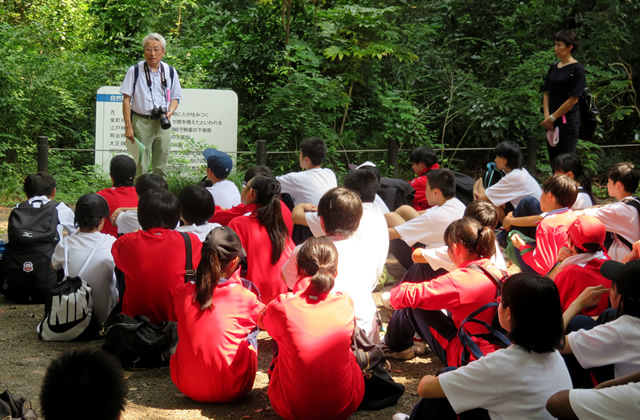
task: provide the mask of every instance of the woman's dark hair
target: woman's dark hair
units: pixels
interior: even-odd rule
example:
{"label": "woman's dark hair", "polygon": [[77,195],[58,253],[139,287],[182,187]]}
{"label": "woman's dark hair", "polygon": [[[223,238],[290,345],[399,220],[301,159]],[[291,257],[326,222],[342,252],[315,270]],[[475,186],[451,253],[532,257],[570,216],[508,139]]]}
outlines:
{"label": "woman's dark hair", "polygon": [[181,210],[181,206],[180,202],[176,196],[168,190],[160,189],[152,189],[144,193],[140,198],[138,205],[138,220],[143,230],[145,231],[152,228],[158,228],[175,229],[180,220]]}
{"label": "woman's dark hair", "polygon": [[470,217],[465,217],[455,221],[450,224],[445,231],[444,236],[445,243],[449,247],[455,243],[463,245],[468,252],[475,255],[479,258],[491,258],[495,253],[495,236],[492,228],[487,227],[483,227],[477,220]]}
{"label": "woman's dark hair", "polygon": [[318,215],[322,220],[326,234],[329,236],[339,235],[350,236],[358,229],[363,212],[362,202],[357,192],[346,188],[339,187],[328,190],[321,198],[318,204]]}
{"label": "woman's dark hair", "polygon": [[505,141],[498,144],[494,149],[494,154],[507,160],[506,165],[510,170],[522,168],[522,163],[523,157],[519,145],[513,141]]}
{"label": "woman's dark hair", "polygon": [[262,176],[257,176],[250,181],[250,188],[254,190],[256,194],[255,203],[259,206],[256,212],[256,216],[261,225],[265,227],[269,235],[272,247],[271,260],[271,264],[276,264],[284,251],[287,237],[289,233],[283,218],[280,200],[281,185],[275,178]]}
{"label": "woman's dark hair", "polygon": [[178,196],[182,209],[182,218],[187,222],[194,225],[202,225],[208,222],[215,213],[215,205],[212,195],[203,187],[196,185],[191,185],[184,187]]}
{"label": "woman's dark hair", "polygon": [[410,153],[409,159],[413,163],[423,163],[428,168],[432,167],[437,161],[437,157],[435,151],[431,147],[427,146],[422,146],[413,149]]}
{"label": "woman's dark hair", "polygon": [[252,179],[257,176],[262,176],[273,177],[273,173],[270,168],[264,165],[256,165],[251,167],[246,171],[243,179],[246,184]]}
{"label": "woman's dark hair", "polygon": [[161,189],[168,190],[168,184],[166,180],[161,176],[156,174],[152,174],[148,173],[140,176],[136,181],[135,186],[136,194],[140,197],[142,197],[146,191],[153,189]]}
{"label": "woman's dark hair", "polygon": [[524,348],[529,352],[543,353],[562,348],[564,336],[563,313],[558,290],[553,280],[536,274],[528,273],[517,273],[506,280],[502,289],[501,302],[504,309],[509,308],[511,312],[510,330],[508,335],[512,342]]}
{"label": "woman's dark hair", "polygon": [[597,203],[592,193],[591,179],[585,172],[582,164],[578,156],[572,153],[566,153],[558,156],[552,161],[551,165],[553,173],[559,172],[566,173],[571,172],[583,191],[588,194],[593,204]]}
{"label": "woman's dark hair", "polygon": [[478,221],[481,225],[495,230],[499,221],[499,216],[497,208],[491,202],[480,200],[475,200],[468,204],[463,215],[466,217],[470,217]]}
{"label": "woman's dark hair", "polygon": [[332,241],[324,237],[313,237],[306,240],[301,247],[297,256],[298,276],[311,276],[309,288],[312,294],[321,295],[328,293],[334,286],[338,263],[338,252]]}
{"label": "woman's dark hair", "polygon": [[570,30],[561,30],[554,35],[554,41],[562,42],[567,46],[573,46],[571,53],[575,53],[578,49],[579,45],[576,34]]}

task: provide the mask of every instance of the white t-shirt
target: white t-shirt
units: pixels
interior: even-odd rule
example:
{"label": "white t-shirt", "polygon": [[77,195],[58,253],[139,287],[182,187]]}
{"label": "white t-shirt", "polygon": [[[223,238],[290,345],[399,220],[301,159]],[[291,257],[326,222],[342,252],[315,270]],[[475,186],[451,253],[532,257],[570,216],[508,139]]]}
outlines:
{"label": "white t-shirt", "polygon": [[[363,214],[358,228],[352,239],[360,241],[362,249],[362,255],[358,262],[361,264],[371,264],[375,265],[378,279],[382,274],[388,253],[389,247],[389,238],[387,225],[384,215],[374,203],[363,203]],[[306,212],[305,217],[306,221],[311,231],[315,237],[326,236],[321,224],[320,219],[316,212]]]}
{"label": "white t-shirt", "polygon": [[389,212],[390,212],[390,210],[386,204],[378,194],[376,194],[374,202],[374,205],[381,211],[383,215]]}
{"label": "white t-shirt", "polygon": [[569,391],[569,398],[572,409],[578,418],[582,420],[609,420],[613,419],[620,420],[635,420],[640,418],[640,383],[636,382],[617,386],[600,389],[577,389]]}
{"label": "white t-shirt", "polygon": [[569,333],[567,338],[572,351],[580,365],[585,369],[614,364],[614,374],[616,378],[632,373],[640,369],[640,319],[626,314],[612,321],[598,326],[590,330],[580,330]]}
{"label": "white t-shirt", "polygon": [[206,188],[213,197],[215,205],[228,209],[241,203],[241,198],[240,193],[236,185],[232,182],[226,179],[212,185],[212,186]]}
{"label": "white t-shirt", "polygon": [[590,196],[585,192],[580,192],[579,190],[576,200],[572,206],[572,210],[581,210],[590,207],[594,205],[592,201]]}
{"label": "white t-shirt", "polygon": [[101,323],[105,321],[111,310],[115,305],[118,299],[118,292],[116,288],[116,278],[114,272],[115,264],[111,253],[112,245],[117,240],[113,236],[97,232],[89,233],[77,232],[58,243],[54,252],[51,263],[54,269],[58,270],[64,267],[64,243],[68,243],[68,276],[77,276],[95,244],[100,241],[92,258],[81,277],[90,285],[94,304],[94,313],[97,320]]}
{"label": "white t-shirt", "polygon": [[[75,218],[74,213],[67,205],[60,201],[56,208],[59,223],[57,229],[59,239],[63,238],[63,231],[66,231],[68,235],[75,233],[77,230],[75,226]],[[35,196],[27,200],[29,204],[38,209],[41,205],[45,205],[51,200],[45,196]]]}
{"label": "white t-shirt", "polygon": [[[377,284],[377,268],[372,264],[365,263],[366,251],[362,248],[361,241],[352,237],[348,238],[340,237],[329,237],[338,250],[338,272],[332,292],[345,292],[353,301],[356,323],[367,335],[375,343],[379,342],[379,327],[376,321],[376,306],[372,293]],[[282,274],[289,289],[293,289],[297,280],[297,266],[296,259],[301,245],[298,245],[293,251],[289,259],[282,268]]]}
{"label": "white t-shirt", "polygon": [[463,217],[465,209],[465,205],[461,201],[456,198],[448,199],[442,206],[435,206],[428,209],[422,214],[415,218],[395,227],[396,230],[402,239],[411,247],[418,242],[425,244],[427,248],[445,246],[443,235],[450,223]]}
{"label": "white t-shirt", "polygon": [[217,223],[206,223],[201,225],[197,225],[179,226],[174,230],[181,232],[189,232],[195,234],[199,238],[201,242],[204,242],[209,232],[215,228],[222,226]]}
{"label": "white t-shirt", "polygon": [[[640,240],[640,224],[638,211],[633,207],[620,201],[608,204],[601,207],[585,209],[583,210],[584,214],[593,216],[600,220],[605,226],[607,231],[619,235],[631,243]],[[617,238],[615,238],[608,251],[609,256],[613,259],[620,262],[631,250],[622,242]]]}
{"label": "white t-shirt", "polygon": [[[448,248],[445,244],[444,246],[435,248],[422,248],[421,251],[422,256],[426,259],[431,267],[435,270],[442,268],[448,271],[452,271],[456,268],[454,264],[451,260],[448,254]],[[496,240],[495,245],[495,252],[490,261],[497,267],[502,270],[507,270],[506,263]]]}
{"label": "white t-shirt", "polygon": [[287,193],[291,195],[295,204],[306,203],[310,203],[317,206],[322,195],[331,188],[337,187],[337,180],[333,171],[327,168],[317,168],[313,169],[298,172],[292,172],[275,178],[281,183],[281,193]]}
{"label": "white t-shirt", "polygon": [[498,350],[453,371],[444,373],[439,376],[439,382],[454,411],[458,413],[477,408],[487,409],[491,419],[512,419],[516,420],[553,419],[546,409],[546,401],[558,391],[572,389],[572,382],[563,358],[557,351],[542,353],[528,352],[520,346],[513,345],[505,349]]}
{"label": "white t-shirt", "polygon": [[530,196],[540,201],[542,191],[536,180],[524,169],[515,169],[508,173],[494,185],[486,189],[485,194],[488,199],[496,206],[501,206],[509,201],[515,208],[524,197]]}
{"label": "white t-shirt", "polygon": [[129,210],[121,212],[118,216],[116,220],[116,225],[118,229],[118,234],[120,235],[137,231],[142,229],[137,216],[138,212],[136,208],[136,210]]}

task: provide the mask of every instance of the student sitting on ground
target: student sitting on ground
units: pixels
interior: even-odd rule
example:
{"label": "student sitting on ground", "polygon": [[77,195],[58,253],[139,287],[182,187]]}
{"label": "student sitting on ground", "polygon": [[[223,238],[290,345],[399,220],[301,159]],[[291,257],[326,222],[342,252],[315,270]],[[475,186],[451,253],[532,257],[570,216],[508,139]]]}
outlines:
{"label": "student sitting on ground", "polygon": [[[450,224],[443,235],[452,260],[457,268],[432,280],[419,283],[403,282],[391,290],[390,302],[395,311],[388,326],[385,340],[387,357],[403,360],[413,358],[413,339],[415,332],[423,339],[446,366],[460,366],[463,346],[458,337],[457,333],[463,320],[474,311],[484,305],[495,300],[497,295],[497,289],[495,281],[482,271],[468,266],[475,265],[482,267],[500,279],[502,272],[489,261],[495,251],[495,237],[492,229],[482,226],[474,219],[466,217]],[[478,339],[477,343],[485,355],[498,348],[483,339]],[[491,323],[496,309],[489,309],[477,316],[486,322]],[[474,334],[486,332],[482,325],[474,323],[468,323],[469,334]],[[450,316],[443,314],[443,309],[450,312]],[[429,182],[434,181],[430,175]]]}
{"label": "student sitting on ground", "polygon": [[[39,172],[28,176],[24,182],[24,191],[28,199],[27,203],[33,207],[37,208],[45,205],[50,201],[54,200],[57,190],[56,181],[48,172]],[[56,209],[58,217],[58,237],[62,239],[64,231],[67,234],[72,234],[76,232],[74,212],[63,202],[58,202]]]}
{"label": "student sitting on ground", "polygon": [[517,231],[512,231],[511,239],[515,248],[516,263],[523,272],[536,272],[545,276],[556,264],[559,250],[567,244],[567,228],[575,220],[576,216],[570,209],[575,201],[577,194],[577,188],[575,182],[565,175],[554,175],[545,181],[542,188],[543,192],[540,199],[540,208],[546,214],[536,229],[535,238],[535,243],[527,244]]}
{"label": "student sitting on ground", "polygon": [[[541,190],[537,182],[522,166],[522,154],[517,143],[510,141],[506,141],[499,144],[494,148],[496,168],[503,171],[507,174],[495,184],[485,190],[482,185],[482,179],[479,179],[474,187],[474,195],[475,199],[489,201],[498,208],[501,222],[506,213],[514,210],[523,198],[530,197],[540,200]],[[517,217],[521,214],[515,214]]]}
{"label": "student sitting on ground", "polygon": [[220,225],[216,223],[209,223],[208,221],[214,215],[215,205],[212,196],[205,188],[195,185],[190,185],[183,188],[183,190],[179,193],[178,198],[181,204],[182,211],[181,218],[183,225],[175,229],[180,232],[190,232],[196,235],[203,242],[209,232]]}
{"label": "student sitting on ground", "polygon": [[[352,237],[361,242],[362,252],[360,260],[361,265],[376,267],[377,279],[382,275],[388,254],[389,242],[387,227],[384,215],[374,203],[378,184],[377,178],[371,171],[362,169],[351,171],[345,176],[344,187],[357,192],[362,201],[363,212],[358,229]],[[321,220],[316,207],[308,203],[300,203],[293,209],[292,216],[294,223],[306,226],[310,228],[315,237],[326,236]]]}
{"label": "student sitting on ground", "polygon": [[[122,235],[128,233],[137,231],[142,229],[138,220],[138,211],[137,207],[121,207],[112,212],[110,219],[113,226],[117,226],[118,235]],[[148,173],[140,176],[137,180],[135,185],[135,189],[138,199],[139,200],[146,191],[153,189],[161,189],[168,190],[168,186],[167,182],[162,176]]]}
{"label": "student sitting on ground", "polygon": [[206,188],[212,196],[216,204],[222,208],[230,208],[241,203],[240,193],[236,185],[227,179],[232,169],[233,163],[231,157],[225,153],[212,148],[207,148],[203,153],[204,157],[207,162],[207,169],[206,173],[208,179],[213,185]]}
{"label": "student sitting on ground", "polygon": [[65,247],[68,254],[68,277],[77,276],[95,247],[95,251],[81,277],[91,288],[91,295],[93,299],[93,313],[100,326],[105,321],[118,300],[118,292],[116,286],[115,265],[111,251],[113,244],[116,240],[113,236],[101,232],[102,227],[108,219],[109,209],[107,202],[102,196],[92,193],[81,196],[76,204],[75,221],[78,231],[58,243],[52,258],[51,264],[54,270],[63,269],[65,256]]}
{"label": "student sitting on ground", "polygon": [[[52,361],[46,371],[43,381],[40,394],[40,402],[42,413],[47,420],[80,420],[90,418],[94,420],[119,420],[126,406],[128,389],[121,366],[118,360],[102,350],[84,349],[65,352],[59,357]],[[74,397],[73,405],[69,403],[70,395]]]}
{"label": "student sitting on ground", "polygon": [[[169,191],[162,189],[155,189],[145,192],[140,199],[138,207],[138,218],[143,230],[120,236],[113,245],[112,252],[116,266],[124,273],[125,292],[122,301],[122,312],[129,316],[144,315],[153,323],[176,319],[172,301],[172,294],[175,288],[185,282],[186,248],[185,240],[180,232],[174,230],[180,220],[181,208],[179,200]],[[194,234],[186,233],[191,244],[192,267],[197,267],[200,260],[202,242]]]}
{"label": "student sitting on ground", "polygon": [[[605,278],[600,272],[601,265],[610,259],[603,249],[606,232],[605,225],[593,216],[580,216],[567,228],[568,242],[567,247],[571,253],[571,257],[564,259],[548,276],[553,279],[558,287],[563,310],[564,312],[586,287],[601,285],[606,288],[611,288],[611,281]],[[609,307],[609,297],[603,294],[598,304],[591,308],[585,308],[580,314],[591,316],[598,316]]]}
{"label": "student sitting on ground", "polygon": [[[357,325],[363,330],[370,340],[376,343],[380,341],[376,304],[371,293],[378,283],[377,267],[373,264],[364,263],[370,256],[365,255],[366,249],[354,235],[357,231],[363,214],[363,207],[359,196],[355,191],[338,187],[330,190],[322,197],[318,206],[318,215],[326,235],[333,243],[338,251],[338,272],[332,292],[341,291],[348,295],[353,302]],[[297,275],[296,256],[300,248],[300,245],[294,249],[291,257],[282,268],[282,275],[288,288],[295,292],[306,289],[306,284],[301,282]]]}
{"label": "student sitting on ground", "polygon": [[594,216],[603,222],[608,232],[612,233],[612,241],[607,250],[610,257],[617,261],[621,261],[631,250],[631,243],[640,240],[640,201],[634,195],[640,180],[640,172],[632,162],[622,162],[612,166],[607,173],[608,182],[607,187],[609,196],[615,198],[618,202],[582,210],[582,214]]}
{"label": "student sitting on ground", "polygon": [[[109,188],[98,191],[97,194],[105,198],[109,206],[109,221],[115,209],[124,208],[136,208],[138,203],[138,196],[133,185],[136,172],[136,164],[131,157],[124,155],[117,155],[112,158],[110,162],[110,175],[113,186]],[[102,233],[108,234],[114,237],[118,237],[118,227],[107,222],[102,229]]]}
{"label": "student sitting on ground", "polygon": [[322,164],[328,151],[323,139],[313,137],[303,140],[300,144],[299,164],[303,171],[299,172],[293,172],[276,177],[281,186],[281,190],[282,194],[290,194],[294,201],[294,204],[303,203],[310,203],[316,206],[323,194],[330,189],[337,187],[337,180],[332,170],[327,168],[322,168]]}
{"label": "student sitting on ground", "polygon": [[433,169],[439,169],[436,155],[433,149],[428,146],[423,146],[412,149],[409,158],[412,164],[412,169],[416,177],[409,183],[415,190],[414,199],[411,206],[417,211],[424,211],[432,206],[428,201],[425,195],[425,190],[427,182],[427,173]]}
{"label": "student sitting on ground", "polygon": [[[235,218],[250,213],[256,210],[257,204],[253,203],[247,204],[241,203],[233,207],[226,209],[224,209],[216,205],[215,213],[214,214],[209,221],[213,223],[217,223],[223,226],[227,226]],[[264,176],[274,178],[274,175],[269,167],[262,165],[256,165],[249,168],[245,173],[242,184],[244,189],[250,180],[258,176]],[[293,231],[293,223],[291,217],[291,211],[287,205],[281,200],[281,206],[283,218],[291,235]]]}
{"label": "student sitting on ground", "polygon": [[413,410],[410,419],[430,418],[436,413],[438,419],[456,419],[456,413],[462,418],[539,419],[549,419],[545,406],[548,398],[558,391],[571,388],[571,381],[565,365],[557,349],[561,349],[563,336],[562,313],[556,287],[550,279],[533,274],[519,273],[505,280],[498,310],[499,324],[507,331],[512,345],[505,349],[501,349],[457,369],[445,371],[438,376],[424,376],[418,387],[418,395],[423,398]]}
{"label": "student sitting on ground", "polygon": [[282,294],[268,305],[260,319],[260,324],[277,343],[277,352],[273,360],[268,393],[274,412],[286,419],[346,419],[356,411],[364,396],[364,385],[363,374],[350,347],[354,330],[354,311],[352,301],[346,293],[333,291],[339,256],[338,251],[329,238],[309,238],[301,247],[296,257],[299,283],[306,286],[295,293]]}
{"label": "student sitting on ground", "polygon": [[[595,375],[596,379],[600,381],[624,376],[640,369],[640,283],[638,279],[640,275],[640,261],[635,260],[625,264],[614,261],[606,261],[601,268],[602,275],[611,281],[610,300],[612,306],[595,321],[591,317],[582,316],[581,324],[584,328],[570,333],[566,336],[563,354],[573,354],[579,364],[578,369],[586,370],[613,364],[613,372],[608,372],[609,376]],[[574,317],[585,309],[599,303],[602,294],[609,292],[603,285],[587,287],[563,314],[565,326],[569,326],[569,322],[574,322]],[[576,388],[593,387],[592,375],[576,372],[576,366],[569,363],[569,368]]]}
{"label": "student sitting on ground", "polygon": [[234,401],[244,396],[252,389],[257,370],[257,317],[264,307],[258,300],[255,294],[244,288],[240,279],[231,277],[237,271],[240,259],[244,252],[240,239],[229,227],[217,227],[208,234],[202,248],[202,257],[196,272],[196,280],[177,287],[174,293],[174,305],[177,318],[179,339],[175,354],[170,358],[171,377],[175,385],[184,394],[197,402],[218,403]]}
{"label": "student sitting on ground", "polygon": [[574,210],[578,210],[590,207],[596,203],[592,193],[591,181],[585,172],[578,155],[568,153],[557,156],[551,164],[553,175],[563,174],[568,176],[575,181],[578,188],[578,195],[572,209]]}
{"label": "student sitting on ground", "polygon": [[258,176],[249,181],[242,193],[242,202],[247,205],[255,203],[256,207],[252,213],[237,217],[229,223],[229,227],[238,234],[246,251],[247,271],[246,278],[256,284],[261,294],[262,301],[266,304],[282,293],[286,292],[286,287],[281,278],[281,268],[290,256],[294,246],[283,218],[280,197],[280,185],[274,178]]}
{"label": "student sitting on ground", "polygon": [[465,208],[464,204],[455,197],[455,187],[456,183],[454,173],[448,169],[435,169],[430,171],[425,191],[428,202],[433,206],[421,214],[408,221],[399,215],[398,211],[409,206],[402,206],[395,212],[390,212],[385,215],[389,229],[390,251],[407,270],[413,264],[411,257],[412,251],[410,247],[414,246],[418,247],[423,246],[428,248],[444,246],[443,234],[448,225],[455,220],[460,219],[463,215]]}

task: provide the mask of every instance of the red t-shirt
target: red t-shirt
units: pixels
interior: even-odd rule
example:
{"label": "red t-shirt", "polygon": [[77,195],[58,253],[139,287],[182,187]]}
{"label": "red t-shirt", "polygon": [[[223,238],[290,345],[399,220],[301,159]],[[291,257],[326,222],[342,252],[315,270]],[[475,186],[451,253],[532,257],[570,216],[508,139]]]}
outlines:
{"label": "red t-shirt", "polygon": [[[611,288],[611,281],[600,274],[600,268],[604,262],[610,259],[606,254],[603,258],[592,259],[584,265],[572,264],[565,267],[555,276],[554,280],[558,288],[561,303],[564,312],[586,287],[602,285],[607,288]],[[609,294],[605,293],[601,295],[599,303],[595,307],[583,309],[579,314],[590,316],[598,316],[608,308],[609,304]]]}
{"label": "red t-shirt", "polygon": [[[126,234],[118,238],[112,248],[112,252],[116,266],[124,273],[126,290],[123,299],[123,313],[130,316],[141,315],[147,316],[152,324],[167,320],[176,321],[175,313],[173,309],[172,294],[174,289],[185,282],[185,267],[186,255],[184,239],[180,233],[173,230],[161,228],[154,228],[147,231],[139,231]],[[192,268],[196,269],[201,258],[201,251],[202,243],[197,236],[190,233],[192,252]]]}
{"label": "red t-shirt", "polygon": [[[215,208],[215,212],[209,222],[213,223],[217,223],[224,226],[228,226],[231,221],[235,218],[255,211],[258,206],[254,203],[246,205],[244,204],[240,204],[229,209],[223,209],[217,205]],[[291,215],[291,210],[281,200],[281,206],[283,218],[291,236],[293,229],[293,223]]]}
{"label": "red t-shirt", "polygon": [[221,283],[213,290],[213,306],[202,312],[198,303],[194,302],[195,290],[195,283],[191,282],[176,287],[173,301],[178,324],[179,339],[176,351],[170,362],[171,377],[175,385],[183,394],[196,401],[208,403],[220,403],[233,401],[245,395],[252,389],[257,370],[257,350],[247,340],[247,335],[256,328],[259,313],[265,306],[257,300],[257,296],[242,286],[241,280],[233,279],[221,279]]}
{"label": "red t-shirt", "polygon": [[571,210],[566,209],[553,213],[551,213],[544,217],[536,228],[535,247],[531,245],[526,245],[519,250],[523,251],[534,247],[533,251],[526,252],[521,254],[523,259],[526,264],[538,273],[542,275],[547,275],[557,262],[557,256],[560,248],[567,245],[567,228],[577,217]]}
{"label": "red t-shirt", "polygon": [[362,372],[350,347],[354,326],[354,314],[353,305],[349,297],[341,293],[330,293],[322,300],[313,299],[306,291],[298,294],[288,293],[279,296],[267,306],[263,322],[267,331],[278,344],[278,353],[273,362],[274,366],[268,389],[268,393],[274,412],[286,419],[346,419],[356,411],[364,395],[364,381]]}
{"label": "red t-shirt", "polygon": [[[138,198],[134,187],[132,186],[128,187],[122,186],[120,187],[111,187],[97,192],[96,194],[103,196],[107,201],[109,208],[109,217],[117,208],[124,207],[138,207]],[[118,236],[118,231],[117,226],[113,226],[109,221],[106,221],[101,232],[116,237]]]}
{"label": "red t-shirt", "polygon": [[281,270],[284,263],[288,260],[295,245],[293,243],[290,236],[287,237],[284,250],[276,264],[272,264],[271,259],[272,246],[269,235],[265,227],[261,225],[253,213],[252,215],[238,217],[234,219],[229,223],[229,227],[235,231],[238,235],[246,252],[246,258],[248,267],[246,278],[256,284],[261,294],[261,299],[263,303],[267,304],[277,296],[287,291],[287,287],[281,276]]}
{"label": "red t-shirt", "polygon": [[[410,308],[418,308],[426,310],[440,310],[445,309],[449,311],[454,325],[459,328],[463,320],[471,313],[485,304],[496,300],[496,287],[493,281],[484,274],[473,269],[467,268],[468,265],[476,264],[485,268],[499,278],[503,277],[501,271],[487,259],[468,261],[458,268],[432,280],[419,283],[403,282],[391,290],[391,304],[395,309]],[[463,348],[457,336],[448,342],[438,334],[433,334],[446,352],[448,366],[460,366],[460,360]],[[482,339],[473,338],[485,355],[491,353],[499,348]],[[470,334],[485,333],[486,329],[479,324],[470,322],[464,325]],[[493,308],[481,313],[477,318],[491,324],[497,309]],[[471,354],[471,360],[475,359]]]}

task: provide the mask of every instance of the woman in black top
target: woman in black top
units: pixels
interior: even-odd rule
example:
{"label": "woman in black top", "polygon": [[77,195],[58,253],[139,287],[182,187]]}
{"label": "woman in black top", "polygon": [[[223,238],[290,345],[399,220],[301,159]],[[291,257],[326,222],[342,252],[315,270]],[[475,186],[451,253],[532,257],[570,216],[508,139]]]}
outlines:
{"label": "woman in black top", "polygon": [[585,83],[585,68],[571,55],[578,49],[577,37],[572,31],[564,30],[554,34],[554,48],[556,56],[560,60],[551,66],[546,77],[543,89],[544,93],[543,105],[544,111],[544,119],[541,124],[546,130],[554,130],[557,126],[559,130],[559,142],[555,147],[548,145],[550,163],[557,156],[564,153],[576,153],[576,148],[580,127],[580,113],[578,103],[579,97],[583,94]]}

